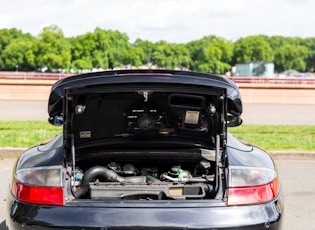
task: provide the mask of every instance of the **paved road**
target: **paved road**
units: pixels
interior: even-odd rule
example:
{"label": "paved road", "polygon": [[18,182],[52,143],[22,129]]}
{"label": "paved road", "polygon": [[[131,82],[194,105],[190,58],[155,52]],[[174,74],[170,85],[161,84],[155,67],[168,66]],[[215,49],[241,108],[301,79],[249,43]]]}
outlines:
{"label": "paved road", "polygon": [[[281,104],[277,105],[271,104],[244,104],[243,113],[242,117],[243,117],[244,124],[283,124],[308,125],[310,124],[315,125],[315,105],[295,105]],[[48,116],[47,111],[47,101],[8,101],[0,100],[0,120],[47,120]]]}
{"label": "paved road", "polygon": [[286,125],[315,125],[315,105],[300,105],[278,104],[244,104],[243,108],[243,112],[242,116],[244,124],[265,124]]}
{"label": "paved road", "polygon": [[6,201],[6,196],[8,188],[8,184],[10,183],[10,179],[12,172],[12,167],[14,163],[14,160],[10,159],[2,159],[4,160],[0,160],[0,184],[1,182],[0,191],[0,230],[6,230],[5,223],[5,219]]}
{"label": "paved road", "polygon": [[47,120],[48,116],[47,109],[47,102],[45,101],[16,101],[4,100],[0,100],[0,120]]}
{"label": "paved road", "polygon": [[[300,229],[315,230],[315,178],[315,160],[291,160],[277,159],[276,162],[278,166],[279,173],[285,198],[285,205],[284,224],[283,229],[288,230],[295,230]],[[5,230],[5,195],[7,191],[10,175],[14,161],[10,159],[0,160],[0,184],[1,182],[0,191],[0,230]]]}

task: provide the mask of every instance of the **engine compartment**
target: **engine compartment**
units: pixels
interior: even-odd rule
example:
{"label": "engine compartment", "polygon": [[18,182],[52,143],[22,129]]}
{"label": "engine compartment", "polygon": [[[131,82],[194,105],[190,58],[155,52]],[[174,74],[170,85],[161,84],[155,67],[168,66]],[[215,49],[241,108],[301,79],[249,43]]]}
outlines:
{"label": "engine compartment", "polygon": [[73,196],[79,199],[92,199],[97,200],[101,199],[112,200],[174,200],[197,199],[209,199],[214,196],[215,178],[215,162],[208,159],[196,157],[195,159],[184,160],[184,159],[173,160],[160,158],[158,159],[134,160],[136,159],[110,161],[104,160],[102,164],[89,162],[78,163],[74,175],[75,186],[73,186]]}
{"label": "engine compartment", "polygon": [[134,145],[138,145],[136,139],[141,140],[146,140],[149,145],[156,141],[169,143],[173,140],[182,140],[191,146],[202,145],[208,148],[213,148],[216,135],[225,131],[224,97],[217,95],[212,95],[210,90],[209,95],[198,93],[175,93],[154,91],[149,90],[138,90],[135,92],[109,93],[83,93],[81,91],[79,96],[73,92],[69,93],[66,109],[70,115],[64,124],[67,135],[66,134],[65,148],[71,148],[72,140],[75,144],[75,147],[79,149],[96,145],[100,142],[112,147],[115,143],[119,144],[133,141]]}
{"label": "engine compartment", "polygon": [[65,147],[67,162],[71,179],[71,190],[74,197],[80,199],[141,200],[212,199],[218,188],[218,169],[221,153],[225,147],[226,129],[226,91],[222,88],[189,85],[180,87],[172,84],[163,85],[150,83],[142,86],[137,84],[130,85],[126,88],[122,87],[118,91],[111,86],[71,89],[66,92],[65,110],[68,115],[64,124]]}

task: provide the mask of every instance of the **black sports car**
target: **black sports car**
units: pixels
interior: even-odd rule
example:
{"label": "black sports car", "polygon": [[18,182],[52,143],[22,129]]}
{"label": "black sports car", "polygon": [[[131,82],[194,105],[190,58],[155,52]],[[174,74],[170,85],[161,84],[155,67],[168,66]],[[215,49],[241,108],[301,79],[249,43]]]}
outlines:
{"label": "black sports car", "polygon": [[10,229],[172,229],[279,229],[283,210],[276,167],[272,159],[265,151],[239,140],[227,132],[227,127],[241,125],[242,104],[239,90],[235,84],[226,79],[215,75],[185,71],[153,70],[121,70],[86,74],[69,77],[56,82],[52,87],[48,105],[49,122],[55,125],[63,125],[63,133],[49,141],[28,149],[18,159],[14,170],[7,201],[8,206],[6,223]]}

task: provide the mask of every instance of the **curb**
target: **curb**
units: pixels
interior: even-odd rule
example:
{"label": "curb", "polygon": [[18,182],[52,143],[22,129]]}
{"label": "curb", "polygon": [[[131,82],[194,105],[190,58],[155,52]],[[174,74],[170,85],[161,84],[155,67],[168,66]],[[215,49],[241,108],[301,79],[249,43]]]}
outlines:
{"label": "curb", "polygon": [[7,158],[17,158],[28,148],[18,148],[6,147],[4,148],[0,148],[0,159]]}
{"label": "curb", "polygon": [[[286,160],[293,159],[299,159],[304,160],[311,159],[315,159],[315,152],[309,151],[267,151],[276,161],[277,159],[281,160],[288,159]],[[6,147],[4,148],[0,148],[0,159],[7,158],[17,158],[28,148],[16,148]]]}
{"label": "curb", "polygon": [[311,151],[294,151],[286,150],[288,151],[281,150],[273,151],[269,150],[271,151],[266,151],[276,160],[294,160],[292,159],[299,160],[310,160],[314,159],[315,161],[315,152]]}

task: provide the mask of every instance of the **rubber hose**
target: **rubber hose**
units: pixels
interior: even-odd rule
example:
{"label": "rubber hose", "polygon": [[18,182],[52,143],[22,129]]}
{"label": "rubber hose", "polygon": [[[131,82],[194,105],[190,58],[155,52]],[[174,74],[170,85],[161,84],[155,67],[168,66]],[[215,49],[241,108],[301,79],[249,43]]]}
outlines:
{"label": "rubber hose", "polygon": [[[102,166],[95,166],[90,168],[85,172],[81,182],[81,183],[80,187],[74,192],[73,190],[73,195],[77,198],[81,197],[87,193],[90,187],[89,188],[89,183],[96,180],[98,178],[103,177],[107,180],[114,182],[127,183],[146,183],[147,179],[146,176],[141,176],[124,177],[120,176],[114,171],[110,169],[106,168]],[[154,179],[150,178],[151,182],[152,181]]]}

